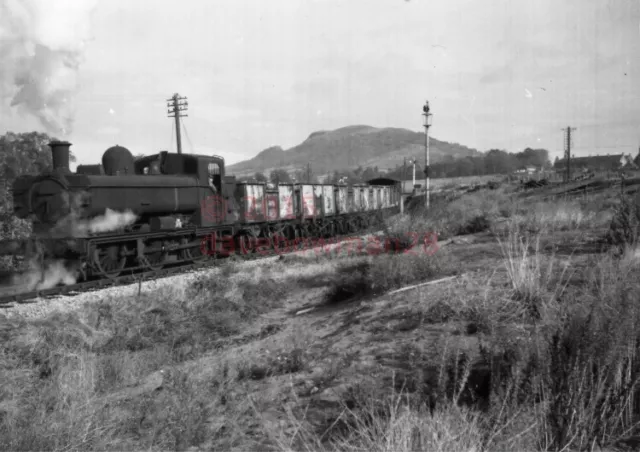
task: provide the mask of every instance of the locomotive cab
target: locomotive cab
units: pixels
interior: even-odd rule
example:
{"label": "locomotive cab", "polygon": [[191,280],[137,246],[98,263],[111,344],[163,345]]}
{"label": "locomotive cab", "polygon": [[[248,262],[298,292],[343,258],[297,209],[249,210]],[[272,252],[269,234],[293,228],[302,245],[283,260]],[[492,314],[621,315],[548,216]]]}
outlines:
{"label": "locomotive cab", "polygon": [[135,162],[135,172],[139,175],[188,175],[195,176],[200,182],[202,186],[206,185],[215,193],[222,193],[222,183],[224,176],[224,158],[217,156],[189,155],[179,154],[171,154],[166,151],[162,151],[158,154],[144,157]]}

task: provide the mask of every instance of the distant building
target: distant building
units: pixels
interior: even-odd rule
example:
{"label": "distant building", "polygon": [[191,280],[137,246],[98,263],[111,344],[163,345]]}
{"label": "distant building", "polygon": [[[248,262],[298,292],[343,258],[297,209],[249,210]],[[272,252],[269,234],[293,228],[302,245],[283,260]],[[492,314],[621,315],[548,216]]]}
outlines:
{"label": "distant building", "polygon": [[537,173],[538,169],[538,168],[533,165],[526,165],[521,167],[513,172],[519,175],[532,174]]}

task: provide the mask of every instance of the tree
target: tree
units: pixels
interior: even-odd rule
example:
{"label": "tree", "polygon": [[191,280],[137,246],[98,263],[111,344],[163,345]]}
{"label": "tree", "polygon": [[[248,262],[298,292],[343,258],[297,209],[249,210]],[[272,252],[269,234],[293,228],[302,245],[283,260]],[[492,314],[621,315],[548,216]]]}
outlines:
{"label": "tree", "polygon": [[274,169],[270,174],[270,181],[275,184],[282,183],[291,183],[292,181],[291,177],[289,175],[286,170],[280,169]]}
{"label": "tree", "polygon": [[516,157],[519,162],[520,166],[533,165],[533,166],[546,168],[550,166],[549,157],[549,152],[545,149],[538,149],[526,148],[523,152],[515,154]]}
{"label": "tree", "polygon": [[488,174],[507,174],[513,172],[518,165],[517,160],[513,154],[510,154],[505,151],[496,149],[492,149],[485,155],[485,167]]}
{"label": "tree", "polygon": [[300,169],[295,171],[293,176],[296,183],[309,183],[314,184],[319,182],[318,176],[314,174],[312,170],[306,168]]}
{"label": "tree", "polygon": [[254,179],[258,182],[267,182],[268,180],[264,173],[260,172],[256,172],[254,176]]}
{"label": "tree", "polygon": [[[0,177],[7,182],[12,182],[18,176],[24,174],[37,174],[52,168],[52,157],[50,148],[48,144],[55,139],[43,133],[34,132],[28,133],[15,133],[10,132],[0,137]],[[70,151],[70,162],[75,162],[76,158]]]}

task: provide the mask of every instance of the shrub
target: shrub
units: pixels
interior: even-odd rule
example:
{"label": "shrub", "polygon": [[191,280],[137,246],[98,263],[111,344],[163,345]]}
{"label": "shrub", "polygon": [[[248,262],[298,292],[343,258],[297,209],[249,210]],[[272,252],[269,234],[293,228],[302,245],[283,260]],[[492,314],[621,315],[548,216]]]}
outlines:
{"label": "shrub", "polygon": [[640,231],[640,191],[635,197],[627,196],[621,196],[619,204],[614,207],[614,213],[610,224],[607,238],[610,243],[617,246],[633,246],[637,241]]}
{"label": "shrub", "polygon": [[436,276],[451,272],[452,268],[449,264],[448,256],[440,250],[433,255],[425,254],[424,250],[403,251],[398,254],[382,254],[372,258],[347,262],[340,262],[336,270],[336,276],[330,284],[330,289],[327,295],[328,302],[339,302],[382,293],[386,291],[406,285],[427,280]]}

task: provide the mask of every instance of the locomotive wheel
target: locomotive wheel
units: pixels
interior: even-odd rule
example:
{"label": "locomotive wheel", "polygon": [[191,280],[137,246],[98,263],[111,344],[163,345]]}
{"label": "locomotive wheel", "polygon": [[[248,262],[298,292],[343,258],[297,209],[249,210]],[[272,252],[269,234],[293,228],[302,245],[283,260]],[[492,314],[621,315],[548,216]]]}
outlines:
{"label": "locomotive wheel", "polygon": [[[203,249],[208,249],[208,247],[204,245],[201,241],[197,246],[193,246],[189,248],[182,249],[180,252],[180,258],[193,263],[197,263],[206,260],[209,256],[205,250],[203,253]],[[185,237],[180,240],[181,245],[186,245],[189,243],[189,239]]]}
{"label": "locomotive wheel", "polygon": [[[156,271],[162,269],[166,262],[169,253],[166,251],[156,251],[158,252],[146,253],[140,257],[139,256],[139,261],[142,266],[149,270]],[[150,245],[155,246],[162,245],[160,241],[156,243],[153,243]]]}
{"label": "locomotive wheel", "polygon": [[120,275],[126,264],[126,256],[118,246],[115,245],[102,248],[95,248],[93,255],[93,266],[97,273],[102,276],[113,279]]}

